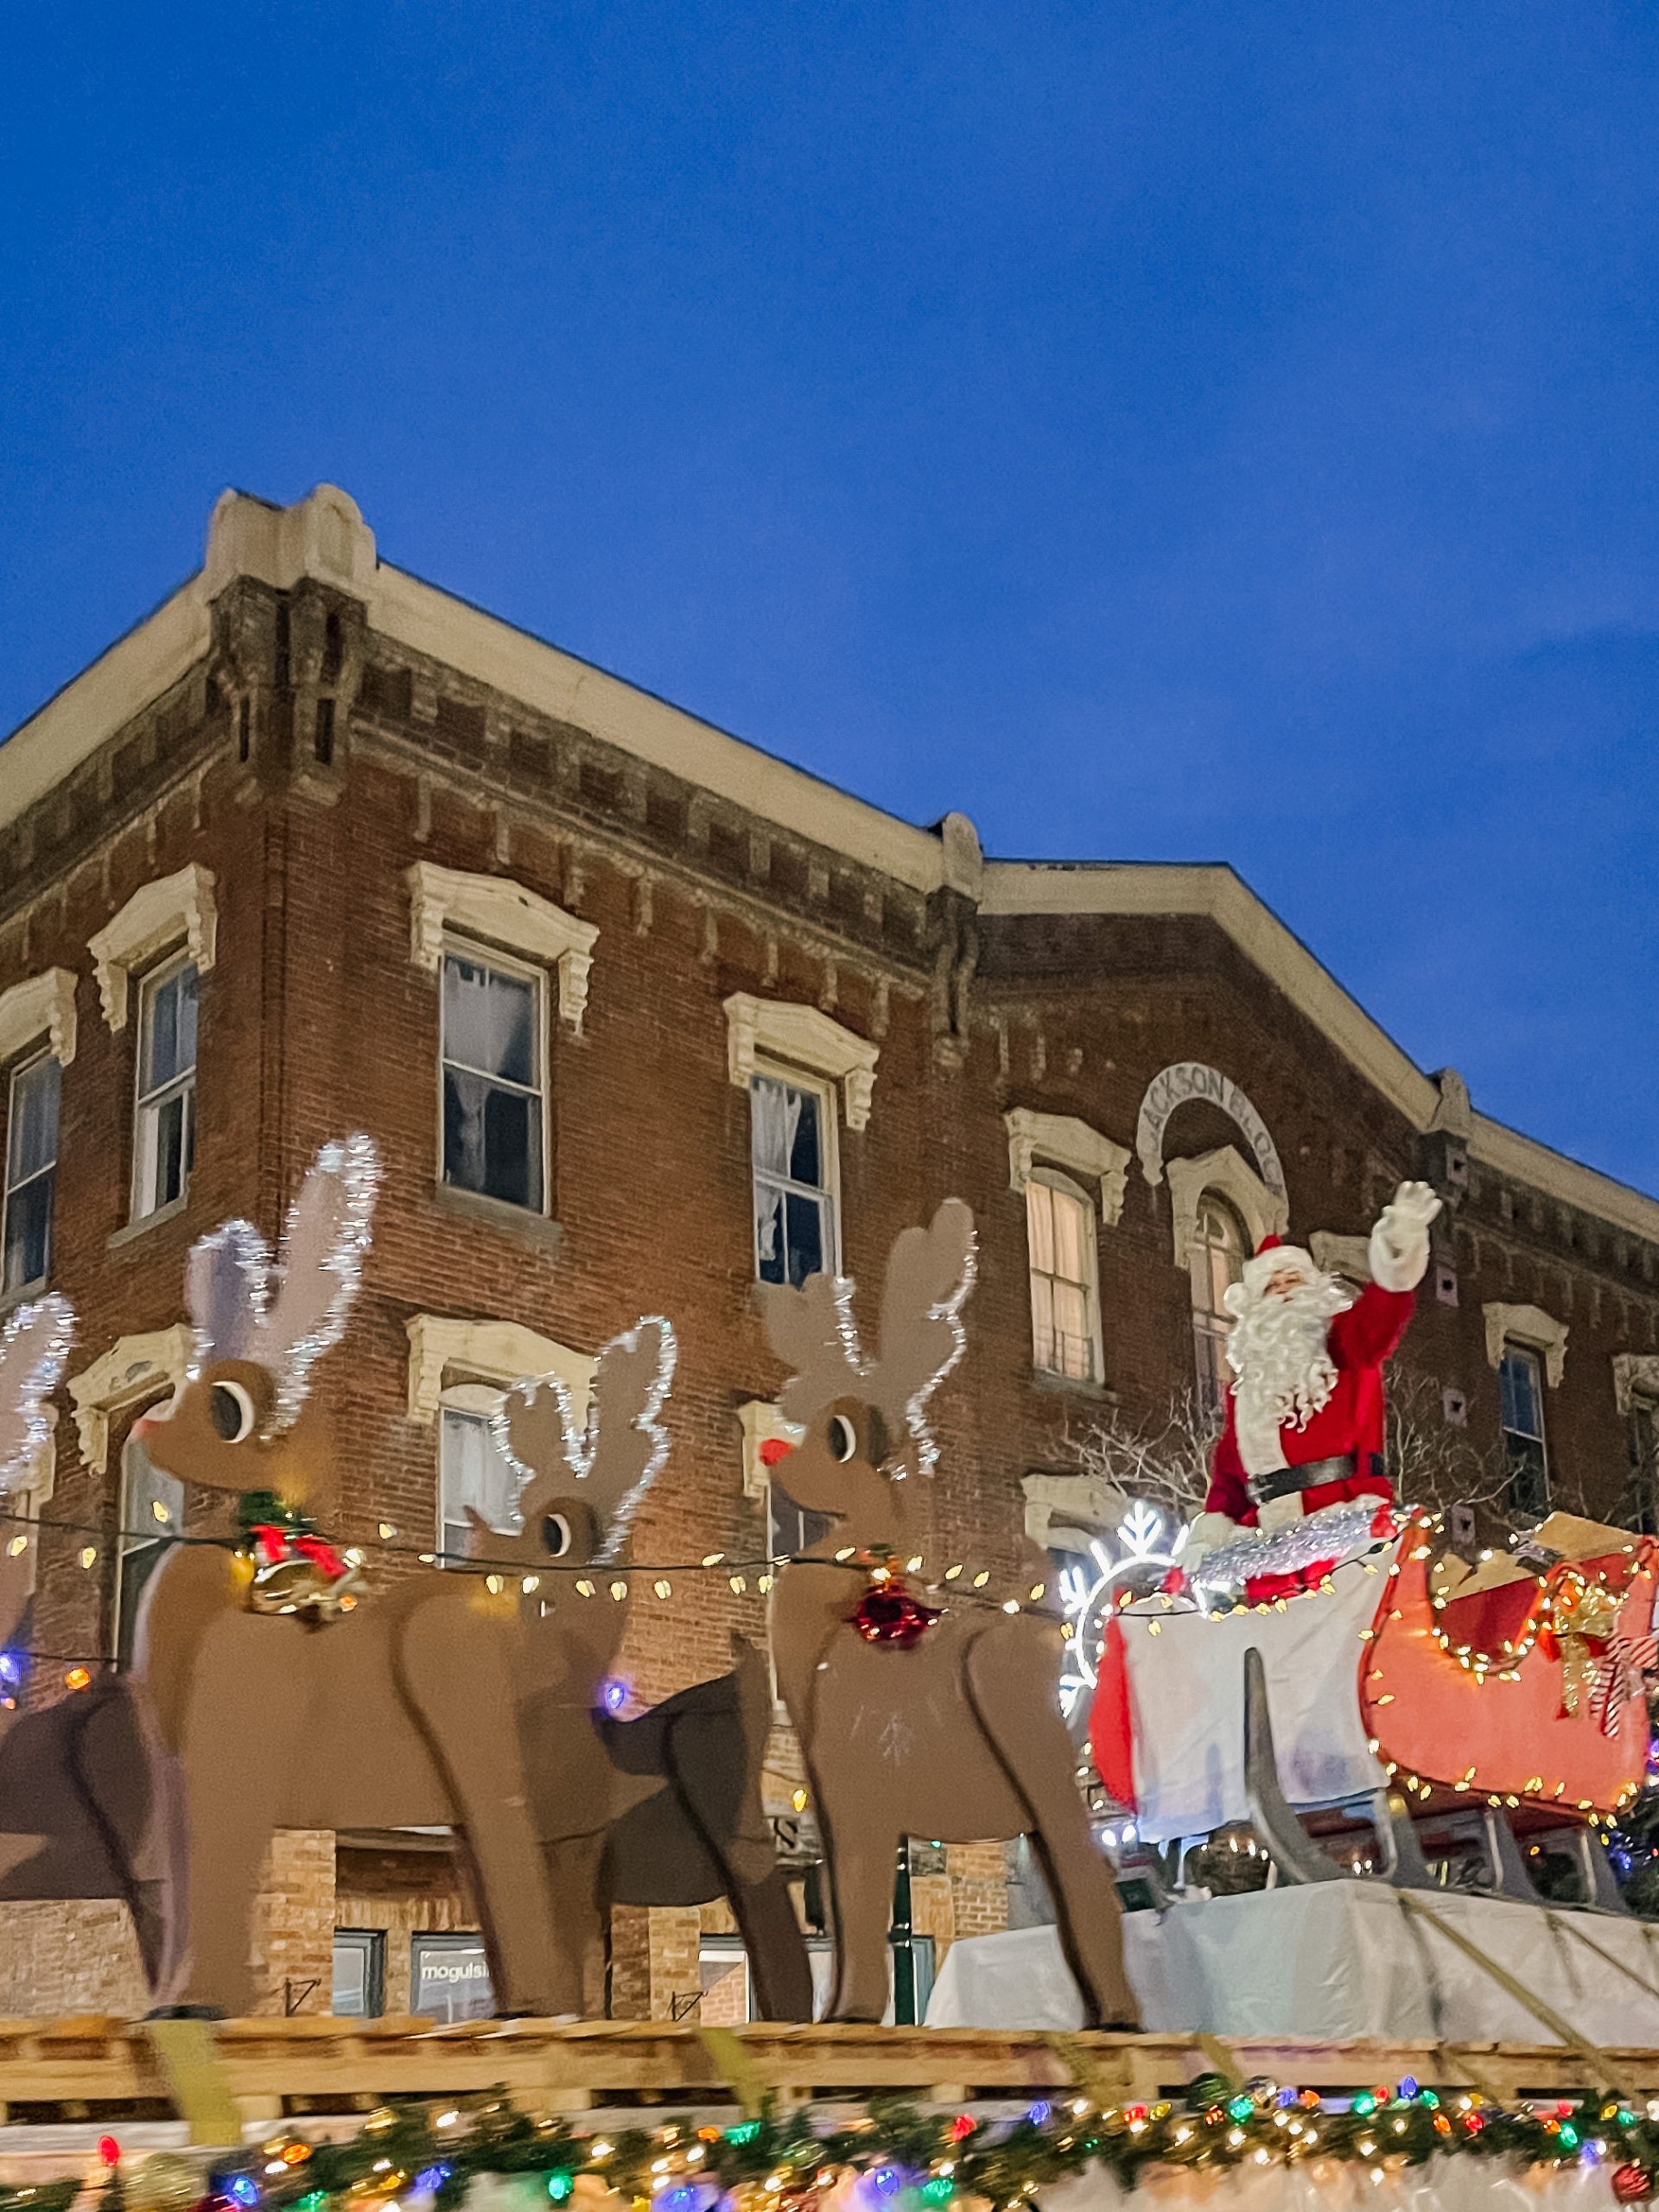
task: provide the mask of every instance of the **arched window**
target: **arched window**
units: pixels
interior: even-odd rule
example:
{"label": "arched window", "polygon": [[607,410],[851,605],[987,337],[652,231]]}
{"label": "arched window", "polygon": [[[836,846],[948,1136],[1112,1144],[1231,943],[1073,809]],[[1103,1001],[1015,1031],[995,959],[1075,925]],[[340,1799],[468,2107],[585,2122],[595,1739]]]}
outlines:
{"label": "arched window", "polygon": [[1233,1321],[1223,1301],[1227,1287],[1239,1281],[1249,1249],[1243,1224],[1232,1207],[1211,1191],[1198,1198],[1194,1230],[1188,1244],[1196,1378],[1201,1401],[1211,1416],[1219,1419],[1230,1376],[1225,1357],[1225,1342]]}

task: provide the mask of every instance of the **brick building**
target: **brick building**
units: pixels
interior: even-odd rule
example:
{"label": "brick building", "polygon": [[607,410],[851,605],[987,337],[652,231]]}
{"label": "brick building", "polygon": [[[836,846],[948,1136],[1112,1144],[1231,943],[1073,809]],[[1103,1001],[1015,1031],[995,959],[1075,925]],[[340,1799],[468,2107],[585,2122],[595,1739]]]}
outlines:
{"label": "brick building", "polygon": [[[36,1472],[31,1696],[125,1652],[142,1580],[174,1529],[209,1509],[168,1492],[128,1433],[185,1364],[181,1268],[194,1238],[234,1212],[273,1234],[316,1145],[356,1127],[378,1141],[386,1170],[365,1289],[346,1340],[316,1372],[339,1449],[330,1528],[391,1574],[476,1506],[503,1512],[484,1414],[505,1380],[553,1368],[580,1386],[594,1347],[644,1312],[671,1314],[682,1337],[670,1457],[637,1529],[640,1561],[754,1560],[792,1530],[759,1459],[779,1378],[752,1310],[753,1278],[830,1261],[873,1283],[893,1235],[954,1192],[975,1206],[982,1243],[967,1359],[939,1398],[938,1542],[1010,1564],[1015,1535],[1095,1528],[1109,1507],[1067,1438],[1103,1417],[1134,1426],[1215,1374],[1217,1294],[1249,1242],[1286,1221],[1344,1266],[1401,1176],[1426,1174],[1448,1201],[1408,1352],[1429,1419],[1499,1461],[1517,1509],[1548,1497],[1647,1516],[1659,1390],[1659,1204],[1480,1116],[1456,1074],[1421,1072],[1227,868],[988,861],[963,817],[913,828],[384,563],[352,500],[327,486],[287,511],[227,493],[213,512],[203,569],[15,732],[0,752],[0,1103],[6,1302],[50,1282],[73,1300],[79,1327],[53,1448]],[[336,1929],[341,1981],[403,2010],[414,1961],[430,1987],[465,1984],[470,1913],[439,1838],[284,1836],[273,1856],[261,1923],[267,2001],[327,2009]],[[117,1908],[0,1908],[0,2008],[56,2010],[137,2000],[131,1954]],[[633,1603],[628,1679],[645,1699],[725,1668],[732,1630],[764,1637],[764,1599],[721,1569]],[[718,1916],[618,1914],[613,2010],[667,2010],[720,1970]],[[953,1850],[918,1859],[917,1922],[938,1941],[1001,1923],[1007,1898],[1000,1851]],[[780,1815],[798,1778],[780,1730],[768,1779]]]}

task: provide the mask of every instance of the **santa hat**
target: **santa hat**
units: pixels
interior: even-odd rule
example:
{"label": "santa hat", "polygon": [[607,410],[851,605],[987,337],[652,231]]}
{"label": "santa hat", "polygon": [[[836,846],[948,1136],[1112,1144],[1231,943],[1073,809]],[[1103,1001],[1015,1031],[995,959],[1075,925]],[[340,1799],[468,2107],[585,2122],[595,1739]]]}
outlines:
{"label": "santa hat", "polygon": [[1246,1262],[1242,1272],[1242,1282],[1247,1292],[1260,1294],[1274,1274],[1286,1269],[1295,1273],[1306,1281],[1316,1281],[1322,1273],[1309,1250],[1287,1243],[1278,1235],[1271,1232],[1260,1240],[1255,1255]]}

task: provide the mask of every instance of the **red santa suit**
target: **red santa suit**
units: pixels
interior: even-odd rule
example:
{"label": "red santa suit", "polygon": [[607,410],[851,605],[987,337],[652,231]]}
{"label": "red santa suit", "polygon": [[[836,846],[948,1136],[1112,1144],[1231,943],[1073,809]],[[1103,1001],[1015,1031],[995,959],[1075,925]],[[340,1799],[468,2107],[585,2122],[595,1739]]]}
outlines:
{"label": "red santa suit", "polygon": [[[1365,1493],[1391,1502],[1393,1488],[1384,1471],[1384,1363],[1398,1346],[1414,1310],[1415,1291],[1390,1291],[1371,1281],[1361,1291],[1354,1303],[1332,1318],[1325,1335],[1326,1351],[1338,1373],[1329,1397],[1302,1427],[1291,1421],[1281,1424],[1277,1435],[1284,1468],[1316,1470],[1319,1463],[1351,1459],[1354,1470],[1286,1486],[1299,1492],[1304,1513]],[[1238,1445],[1236,1400],[1230,1389],[1226,1395],[1224,1427],[1214,1448],[1205,1509],[1247,1527],[1257,1524],[1258,1510]]]}
{"label": "red santa suit", "polygon": [[[1225,1299],[1236,1318],[1227,1354],[1239,1377],[1226,1395],[1224,1428],[1215,1447],[1205,1510],[1190,1530],[1188,1564],[1244,1526],[1273,1525],[1346,1499],[1368,1495],[1391,1503],[1393,1488],[1384,1471],[1384,1365],[1404,1334],[1429,1255],[1428,1229],[1441,1203],[1424,1183],[1404,1183],[1379,1217],[1369,1239],[1370,1283],[1352,1296],[1304,1250],[1268,1237]],[[1285,1273],[1300,1280],[1296,1291],[1281,1301],[1268,1286]]]}

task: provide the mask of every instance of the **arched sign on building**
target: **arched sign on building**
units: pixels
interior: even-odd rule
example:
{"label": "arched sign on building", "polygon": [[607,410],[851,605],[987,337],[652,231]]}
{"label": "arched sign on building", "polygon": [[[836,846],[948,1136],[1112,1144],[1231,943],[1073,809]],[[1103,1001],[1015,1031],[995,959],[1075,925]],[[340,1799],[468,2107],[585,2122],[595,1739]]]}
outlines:
{"label": "arched sign on building", "polygon": [[1190,1099],[1203,1099],[1217,1107],[1232,1120],[1244,1137],[1258,1175],[1271,1192],[1283,1199],[1287,1189],[1276,1148],[1262,1119],[1242,1089],[1222,1071],[1204,1063],[1185,1062],[1169,1065],[1153,1079],[1142,1099],[1137,1121],[1136,1150],[1147,1181],[1155,1185],[1164,1179],[1163,1145],[1167,1123],[1175,1109]]}

